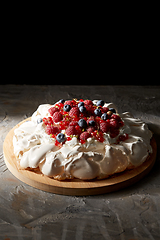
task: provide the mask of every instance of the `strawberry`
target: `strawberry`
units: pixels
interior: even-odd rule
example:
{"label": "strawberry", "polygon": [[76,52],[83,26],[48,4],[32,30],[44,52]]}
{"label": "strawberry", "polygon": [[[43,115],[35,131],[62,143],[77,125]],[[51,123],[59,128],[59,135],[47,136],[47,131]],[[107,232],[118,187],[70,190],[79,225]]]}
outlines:
{"label": "strawberry", "polygon": [[90,133],[89,133],[85,131],[86,132],[81,133],[80,138],[80,140],[85,141],[90,137]]}
{"label": "strawberry", "polygon": [[46,130],[46,132],[49,136],[51,134],[55,134],[59,132],[59,131],[58,127],[50,126],[52,125],[47,125]]}
{"label": "strawberry", "polygon": [[60,122],[61,121],[63,117],[61,113],[59,112],[55,112],[53,115],[53,121],[56,122]]}
{"label": "strawberry", "polygon": [[72,117],[78,117],[79,115],[79,111],[78,107],[73,107],[69,112],[69,116]]}
{"label": "strawberry", "polygon": [[48,109],[48,113],[49,112],[52,117],[54,113],[59,111],[58,108],[54,107],[52,107]]}
{"label": "strawberry", "polygon": [[101,121],[100,124],[100,129],[103,133],[107,133],[109,130],[109,124],[105,121]]}
{"label": "strawberry", "polygon": [[76,130],[74,126],[69,126],[66,130],[66,134],[69,136],[74,135],[76,135]]}

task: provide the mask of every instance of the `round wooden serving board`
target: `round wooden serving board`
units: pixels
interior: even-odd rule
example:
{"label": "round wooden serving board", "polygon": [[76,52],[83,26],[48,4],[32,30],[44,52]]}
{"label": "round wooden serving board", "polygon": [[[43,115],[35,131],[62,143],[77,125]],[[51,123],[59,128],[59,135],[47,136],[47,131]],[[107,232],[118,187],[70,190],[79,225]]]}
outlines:
{"label": "round wooden serving board", "polygon": [[40,173],[27,170],[22,170],[18,168],[17,160],[14,154],[13,145],[12,140],[13,142],[14,129],[20,126],[24,122],[31,119],[29,118],[21,122],[12,129],[11,130],[6,137],[3,146],[3,150],[5,162],[8,168],[13,175],[23,182],[36,188],[49,192],[66,195],[91,195],[102,194],[118,190],[124,188],[133,184],[142,179],[145,175],[149,173],[155,162],[156,158],[157,147],[156,142],[154,138],[151,139],[151,143],[153,150],[153,152],[147,160],[140,166],[132,170],[128,170],[118,174],[116,174],[111,177],[107,179],[99,180],[95,180],[83,181],[78,179],[61,181],[55,180],[44,175]]}

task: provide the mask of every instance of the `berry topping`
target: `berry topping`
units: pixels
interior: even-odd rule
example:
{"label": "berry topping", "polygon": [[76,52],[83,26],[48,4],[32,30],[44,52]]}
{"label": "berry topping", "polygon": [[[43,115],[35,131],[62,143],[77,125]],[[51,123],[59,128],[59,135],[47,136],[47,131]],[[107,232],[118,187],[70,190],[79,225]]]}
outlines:
{"label": "berry topping", "polygon": [[91,100],[86,100],[85,99],[84,104],[89,105],[91,105],[92,107],[93,103]]}
{"label": "berry topping", "polygon": [[70,110],[69,115],[71,117],[78,117],[79,115],[79,109],[76,107],[74,107]]}
{"label": "berry topping", "polygon": [[82,128],[86,128],[87,127],[87,123],[84,119],[80,119],[78,122],[78,125]]}
{"label": "berry topping", "polygon": [[106,121],[102,121],[101,123],[100,121],[100,129],[103,133],[107,133],[109,130],[109,125]]}
{"label": "berry topping", "polygon": [[[69,141],[75,136],[82,144],[86,142],[87,138],[91,137],[103,143],[104,139],[104,134],[108,134],[112,139],[117,137],[116,141],[124,141],[128,138],[128,134],[123,134],[119,135],[120,131],[120,128],[124,126],[124,123],[121,118],[117,113],[116,115],[116,110],[112,108],[103,107],[105,102],[102,100],[98,100],[96,104],[89,100],[85,100],[81,99],[79,100],[75,99],[66,101],[63,98],[52,107],[48,108],[49,116],[42,119],[41,118],[37,119],[37,125],[43,121],[43,125],[47,134],[51,136],[50,137],[55,139],[55,145],[60,147],[67,141]],[[61,132],[63,129],[63,133]]]}
{"label": "berry topping", "polygon": [[101,116],[102,121],[103,120],[107,120],[108,118],[108,117],[107,113],[103,113]]}
{"label": "berry topping", "polygon": [[63,133],[59,133],[56,137],[56,140],[60,143],[64,142],[66,139],[65,140],[65,135]]}
{"label": "berry topping", "polygon": [[80,140],[86,141],[90,136],[90,133],[85,131],[86,132],[81,133],[80,138]]}
{"label": "berry topping", "polygon": [[84,106],[84,102],[79,102],[78,105],[79,109],[81,106]]}
{"label": "berry topping", "polygon": [[47,125],[46,130],[46,132],[49,136],[51,134],[55,134],[59,132],[59,131],[58,127],[50,126],[52,125]]}
{"label": "berry topping", "polygon": [[56,107],[50,107],[52,108],[48,109],[48,113],[49,112],[52,117],[54,113],[59,111],[60,110]]}
{"label": "berry topping", "polygon": [[89,126],[90,126],[94,127],[96,123],[95,122],[94,120],[90,120],[89,122]]}
{"label": "berry topping", "polygon": [[80,112],[82,113],[86,112],[86,107],[82,106],[80,106],[79,109]]}
{"label": "berry topping", "polygon": [[100,116],[101,116],[101,110],[97,108],[97,109],[94,110],[95,115]]}
{"label": "berry topping", "polygon": [[56,123],[61,121],[63,117],[61,113],[59,112],[55,112],[53,115],[53,121]]}
{"label": "berry topping", "polygon": [[76,131],[75,126],[70,126],[66,129],[66,133],[68,136],[72,135],[76,135]]}
{"label": "berry topping", "polygon": [[38,118],[37,121],[38,125],[39,124],[43,121],[42,118]]}
{"label": "berry topping", "polygon": [[96,105],[99,106],[103,106],[104,105],[104,101],[103,100],[99,100]]}
{"label": "berry topping", "polygon": [[116,113],[116,110],[113,108],[109,108],[109,111],[113,112],[111,113]]}
{"label": "berry topping", "polygon": [[69,112],[71,108],[72,107],[68,104],[66,104],[65,106],[64,104],[63,110],[67,112]]}
{"label": "berry topping", "polygon": [[120,135],[118,139],[120,141],[124,141],[128,139],[128,134],[126,133],[121,135]]}

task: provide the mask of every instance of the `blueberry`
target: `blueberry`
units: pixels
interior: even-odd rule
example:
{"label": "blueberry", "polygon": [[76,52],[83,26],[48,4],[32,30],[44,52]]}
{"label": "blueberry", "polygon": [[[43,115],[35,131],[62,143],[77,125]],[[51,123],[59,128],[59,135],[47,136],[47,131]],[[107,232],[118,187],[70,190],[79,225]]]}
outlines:
{"label": "blueberry", "polygon": [[107,113],[103,113],[101,116],[102,121],[103,120],[107,120],[108,118],[108,114]]}
{"label": "blueberry", "polygon": [[38,118],[37,121],[38,124],[42,122],[42,118]]}
{"label": "blueberry", "polygon": [[96,121],[93,120],[89,121],[89,126],[93,126],[94,128],[95,124],[95,122]]}
{"label": "blueberry", "polygon": [[67,112],[69,112],[71,108],[71,106],[67,104],[65,106],[64,104],[63,110]]}
{"label": "blueberry", "polygon": [[109,108],[109,111],[113,112],[111,113],[116,113],[116,110],[113,108]]}
{"label": "blueberry", "polygon": [[87,123],[84,119],[80,119],[78,122],[78,125],[82,128],[86,128],[87,127]]}
{"label": "blueberry", "polygon": [[65,141],[65,135],[63,133],[59,133],[56,137],[56,140],[60,143]]}
{"label": "blueberry", "polygon": [[66,100],[63,99],[59,100],[59,103],[64,103],[65,101]]}
{"label": "blueberry", "polygon": [[94,111],[95,115],[100,116],[101,114],[101,110],[99,109],[95,109]]}
{"label": "blueberry", "polygon": [[99,106],[103,106],[104,105],[104,101],[103,100],[99,100],[96,105]]}
{"label": "blueberry", "polygon": [[78,104],[78,108],[81,108],[79,107],[84,106],[84,102],[79,102]]}
{"label": "blueberry", "polygon": [[79,109],[80,112],[83,113],[87,110],[86,109],[84,106],[80,106]]}

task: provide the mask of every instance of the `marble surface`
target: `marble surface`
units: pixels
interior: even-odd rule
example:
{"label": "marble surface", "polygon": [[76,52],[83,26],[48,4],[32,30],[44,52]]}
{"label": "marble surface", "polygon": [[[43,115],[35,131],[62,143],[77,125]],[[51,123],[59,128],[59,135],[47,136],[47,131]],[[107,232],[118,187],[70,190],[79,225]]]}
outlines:
{"label": "marble surface", "polygon": [[[96,86],[86,86],[43,85],[39,86],[21,85],[0,85],[0,239],[5,240],[27,240],[31,239],[38,240],[48,239],[55,240],[68,240],[72,239],[79,240],[87,240],[91,239],[100,240],[132,240],[149,240],[147,239],[158,240],[160,237],[160,137],[160,86]],[[139,182],[134,185],[120,191],[103,195],[78,197],[74,196],[65,196],[48,193],[31,187],[23,183],[14,177],[8,170],[4,162],[3,155],[3,142],[8,132],[19,122],[32,115],[39,105],[43,103],[53,103],[61,98],[68,99],[76,98],[93,99],[102,99],[107,102],[113,102],[118,106],[119,112],[130,111],[136,117],[138,117],[145,121],[153,132],[158,146],[158,151],[155,165],[149,174]]]}

